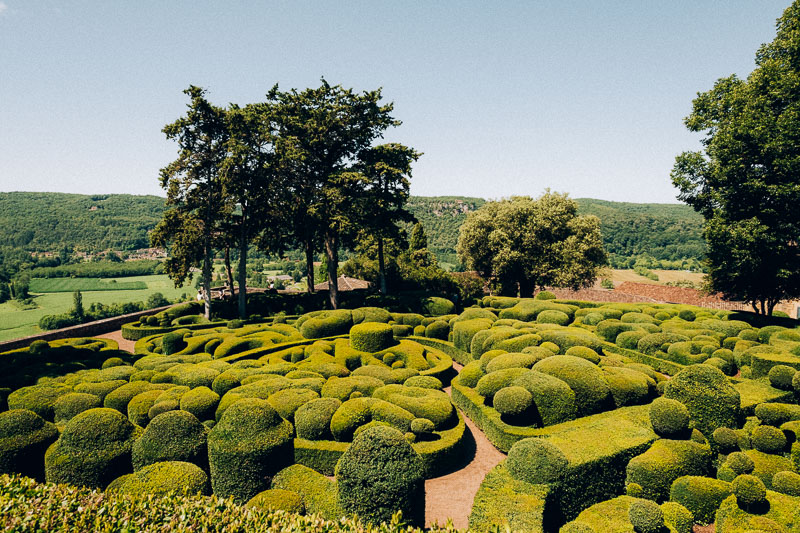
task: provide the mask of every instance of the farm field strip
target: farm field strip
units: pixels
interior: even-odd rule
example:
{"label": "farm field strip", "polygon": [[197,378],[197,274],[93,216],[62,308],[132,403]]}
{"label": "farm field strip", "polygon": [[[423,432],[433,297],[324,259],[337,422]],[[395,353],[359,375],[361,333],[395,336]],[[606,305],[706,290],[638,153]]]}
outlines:
{"label": "farm field strip", "polygon": [[30,284],[30,292],[36,293],[73,292],[77,290],[84,291],[107,291],[130,290],[142,290],[148,288],[146,283],[142,281],[118,281],[115,279],[111,280],[100,278],[32,278]]}

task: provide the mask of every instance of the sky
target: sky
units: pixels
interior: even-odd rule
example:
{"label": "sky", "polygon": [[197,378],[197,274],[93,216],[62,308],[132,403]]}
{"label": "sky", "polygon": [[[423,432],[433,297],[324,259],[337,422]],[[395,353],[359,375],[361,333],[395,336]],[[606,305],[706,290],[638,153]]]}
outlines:
{"label": "sky", "polygon": [[209,100],[220,105],[258,102],[276,82],[281,89],[318,87],[321,79],[361,91],[379,88],[402,125],[387,132],[383,140],[402,143],[424,153],[413,169],[411,192],[415,195],[476,196],[493,199],[515,195],[538,196],[547,188],[573,196],[632,202],[678,202],[669,175],[677,153],[699,149],[701,136],[687,131],[683,122],[697,93],[711,89],[715,80],[734,73],[744,78],[753,69],[756,49],[775,37],[775,22],[790,0],[616,1],[525,0],[520,2],[371,0],[355,1],[109,1],[1,0],[0,5],[0,191],[50,191],[95,194],[120,193],[165,195],[158,182],[158,171],[177,156],[177,147],[160,130],[185,113],[188,99],[182,91],[192,84],[206,88]]}

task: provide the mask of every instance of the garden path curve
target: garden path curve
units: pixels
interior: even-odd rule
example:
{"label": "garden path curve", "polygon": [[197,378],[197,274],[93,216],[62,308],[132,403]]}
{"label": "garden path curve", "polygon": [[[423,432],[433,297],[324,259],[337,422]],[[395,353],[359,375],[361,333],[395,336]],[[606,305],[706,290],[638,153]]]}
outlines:
{"label": "garden path curve", "polygon": [[[467,426],[465,456],[458,470],[446,475],[425,480],[426,500],[425,522],[427,527],[436,522],[443,526],[449,517],[458,529],[466,529],[474,498],[477,491],[486,474],[507,456],[492,445],[483,432],[462,412]],[[133,353],[135,342],[122,338],[121,331],[117,330],[97,336],[117,341],[120,349]],[[462,366],[454,362],[454,368],[460,372]],[[449,395],[451,391],[448,386],[445,390]]]}

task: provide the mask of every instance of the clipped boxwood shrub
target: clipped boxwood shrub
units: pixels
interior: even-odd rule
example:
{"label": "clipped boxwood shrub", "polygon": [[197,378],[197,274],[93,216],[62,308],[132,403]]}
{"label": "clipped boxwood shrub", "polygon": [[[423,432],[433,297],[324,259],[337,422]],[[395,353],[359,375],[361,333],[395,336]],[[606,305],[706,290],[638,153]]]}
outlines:
{"label": "clipped boxwood shrub", "polygon": [[764,484],[758,477],[752,475],[744,474],[736,477],[732,484],[733,492],[739,504],[743,509],[748,510],[753,508],[765,502],[766,498],[766,488]]}
{"label": "clipped boxwood shrub", "polygon": [[710,436],[718,427],[738,427],[741,401],[740,394],[720,370],[706,365],[695,365],[686,368],[668,381],[664,389],[664,397],[682,402],[687,408],[695,427],[705,435]]}
{"label": "clipped boxwood shrub", "polygon": [[630,504],[628,511],[628,517],[636,533],[659,533],[664,529],[665,521],[661,507],[657,504],[649,500],[638,499]]}
{"label": "clipped boxwood shrub", "polygon": [[636,483],[641,487],[641,497],[654,500],[658,502],[667,499],[673,481],[683,476],[700,476],[707,475],[711,468],[711,452],[707,447],[692,441],[660,439],[654,442],[652,446],[644,453],[633,458],[628,462],[626,484]]}
{"label": "clipped boxwood shrub", "polygon": [[392,326],[384,323],[375,323],[371,322],[354,325],[350,330],[350,343],[353,348],[357,350],[370,353],[374,353],[391,347],[394,343],[394,339]]}
{"label": "clipped boxwood shrub", "polygon": [[768,378],[772,386],[778,389],[788,391],[793,389],[792,382],[794,375],[798,372],[795,368],[785,365],[776,365],[769,370],[768,374]]}
{"label": "clipped boxwood shrub", "polygon": [[0,413],[0,473],[7,474],[17,473],[40,480],[44,480],[44,457],[45,451],[58,437],[58,431],[54,424],[48,422],[32,411],[23,409],[15,409]]}
{"label": "clipped boxwood shrub", "polygon": [[734,429],[724,427],[715,429],[712,435],[712,440],[717,446],[720,452],[726,454],[736,450],[739,448],[739,437]]}
{"label": "clipped boxwood shrub", "polygon": [[208,434],[208,450],[212,486],[215,495],[225,498],[229,496],[240,502],[245,502],[260,492],[268,488],[271,477],[282,468],[293,462],[293,430],[290,423],[282,419],[266,400],[255,398],[245,398],[237,401],[226,409],[220,420]]}
{"label": "clipped boxwood shrub", "polygon": [[676,400],[665,398],[657,398],[651,403],[650,410],[650,420],[654,430],[658,435],[667,438],[684,438],[688,436],[690,420],[689,412],[685,405]]}
{"label": "clipped boxwood shrub", "polygon": [[172,493],[196,495],[211,495],[208,474],[196,465],[191,463],[178,461],[166,461],[148,465],[132,474],[126,475],[119,482],[115,481],[109,489],[115,492],[132,496],[144,494],[151,494],[157,496],[164,496]]}
{"label": "clipped boxwood shrub", "polygon": [[67,422],[77,414],[92,408],[101,407],[102,403],[101,399],[93,394],[83,393],[70,393],[57,398],[53,405],[54,415],[54,421],[58,424]]}
{"label": "clipped boxwood shrub", "polygon": [[34,385],[20,388],[12,392],[8,395],[7,401],[9,409],[26,409],[34,412],[46,420],[50,421],[54,421],[54,412],[53,407],[55,402],[59,397],[73,392],[72,388],[63,384],[49,381]]}
{"label": "clipped boxwood shrub", "polygon": [[528,370],[511,381],[511,386],[519,386],[531,393],[533,402],[538,419],[532,421],[535,425],[548,426],[575,419],[577,415],[577,407],[573,390],[563,381],[557,378],[535,370]]}
{"label": "clipped boxwood shrub", "polygon": [[295,429],[299,438],[314,440],[333,439],[330,429],[330,425],[333,415],[342,404],[340,400],[336,398],[319,398],[310,401],[296,409],[294,417]]}
{"label": "clipped boxwood shrub", "polygon": [[424,336],[430,338],[438,339],[447,341],[450,330],[449,323],[439,320],[437,320],[425,326]]}
{"label": "clipped boxwood shrub", "polygon": [[545,439],[535,438],[527,438],[519,441],[511,447],[506,462],[506,466],[510,474],[516,479],[533,484],[551,484],[556,483],[563,478],[568,467],[569,463],[562,451]]}
{"label": "clipped boxwood shrub", "polygon": [[142,431],[135,426],[124,416],[116,410],[107,408],[96,408],[79,413],[67,423],[60,437],[45,453],[45,472],[47,481],[53,483],[64,483],[95,488],[104,488],[117,477],[132,472],[131,451],[134,441]]}
{"label": "clipped boxwood shrub", "polygon": [[495,394],[493,401],[493,406],[500,414],[512,417],[520,415],[529,409],[533,404],[533,396],[528,390],[520,386],[510,386],[502,389]]}
{"label": "clipped boxwood shrub", "polygon": [[282,510],[288,513],[303,514],[305,509],[301,496],[295,492],[282,489],[269,489],[259,493],[248,501],[245,506],[266,511]]}
{"label": "clipped boxwood shrub", "polygon": [[703,524],[713,523],[715,514],[723,500],[732,494],[732,489],[730,483],[706,477],[696,476],[686,476],[676,479],[673,483],[669,493],[670,500],[682,505],[692,513],[695,522]]}
{"label": "clipped boxwood shrub", "polygon": [[272,480],[272,489],[281,489],[295,492],[301,496],[306,512],[316,514],[327,520],[338,520],[345,514],[338,502],[338,492],[337,483],[312,469],[300,464],[294,464],[278,472]]}
{"label": "clipped boxwood shrub", "polygon": [[360,433],[344,453],[336,466],[336,474],[340,504],[346,512],[355,514],[371,523],[388,522],[396,511],[400,510],[409,523],[419,526],[424,525],[425,502],[424,479],[424,469],[422,459],[399,431],[389,427],[375,426]]}
{"label": "clipped boxwood shrub", "polygon": [[782,471],[775,474],[772,481],[772,489],[777,492],[796,497],[800,496],[800,474],[790,471]]}
{"label": "clipped boxwood shrub", "polygon": [[684,506],[676,502],[669,501],[662,504],[661,507],[664,518],[664,522],[675,530],[675,533],[692,533],[693,527],[695,521],[692,513]]}
{"label": "clipped boxwood shrub", "polygon": [[600,412],[609,408],[613,405],[613,400],[609,386],[601,369],[587,360],[578,357],[564,355],[546,358],[533,365],[533,370],[547,374],[562,380],[574,391],[576,404],[579,416],[584,416]]}
{"label": "clipped boxwood shrub", "polygon": [[751,441],[754,448],[759,451],[770,454],[776,454],[782,452],[788,443],[785,434],[778,427],[762,425],[755,428],[751,436]]}
{"label": "clipped boxwood shrub", "polygon": [[430,316],[441,316],[453,313],[455,306],[453,302],[445,298],[439,297],[428,297],[423,300],[420,307],[423,314]]}
{"label": "clipped boxwood shrub", "polygon": [[180,397],[179,408],[194,415],[199,421],[208,420],[213,418],[221,396],[205,386],[201,386],[192,389]]}
{"label": "clipped boxwood shrub", "polygon": [[167,461],[175,461],[193,463],[204,470],[208,470],[207,429],[194,415],[185,411],[176,410],[157,415],[147,426],[139,439],[133,444],[132,453],[132,464],[135,471],[151,464]]}
{"label": "clipped boxwood shrub", "polygon": [[539,313],[536,318],[536,323],[549,324],[555,324],[565,326],[570,323],[570,316],[563,312],[556,310],[544,310]]}

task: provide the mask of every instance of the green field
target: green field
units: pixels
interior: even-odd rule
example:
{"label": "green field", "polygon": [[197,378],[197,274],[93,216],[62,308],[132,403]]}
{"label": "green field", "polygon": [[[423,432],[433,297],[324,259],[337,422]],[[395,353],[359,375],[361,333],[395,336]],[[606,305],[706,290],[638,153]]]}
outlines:
{"label": "green field", "polygon": [[33,278],[30,282],[30,292],[37,293],[73,292],[77,290],[83,291],[108,291],[131,290],[145,290],[149,288],[144,281],[125,281],[119,282],[115,279],[89,278]]}
{"label": "green field", "polygon": [[[72,294],[68,292],[54,292],[32,295],[39,308],[22,311],[11,302],[0,304],[0,341],[9,340],[34,334],[40,332],[37,325],[40,318],[45,315],[63,313],[71,309],[73,302]],[[184,293],[194,295],[196,291],[192,287],[186,286],[176,289],[173,284],[166,275],[151,275],[120,278],[116,278],[117,284],[123,286],[128,283],[135,283],[146,288],[135,290],[122,290],[82,291],[83,305],[87,308],[93,303],[109,304],[139,301],[145,301],[152,293],[159,292],[169,299],[179,298]],[[111,282],[111,278],[105,281]]]}

